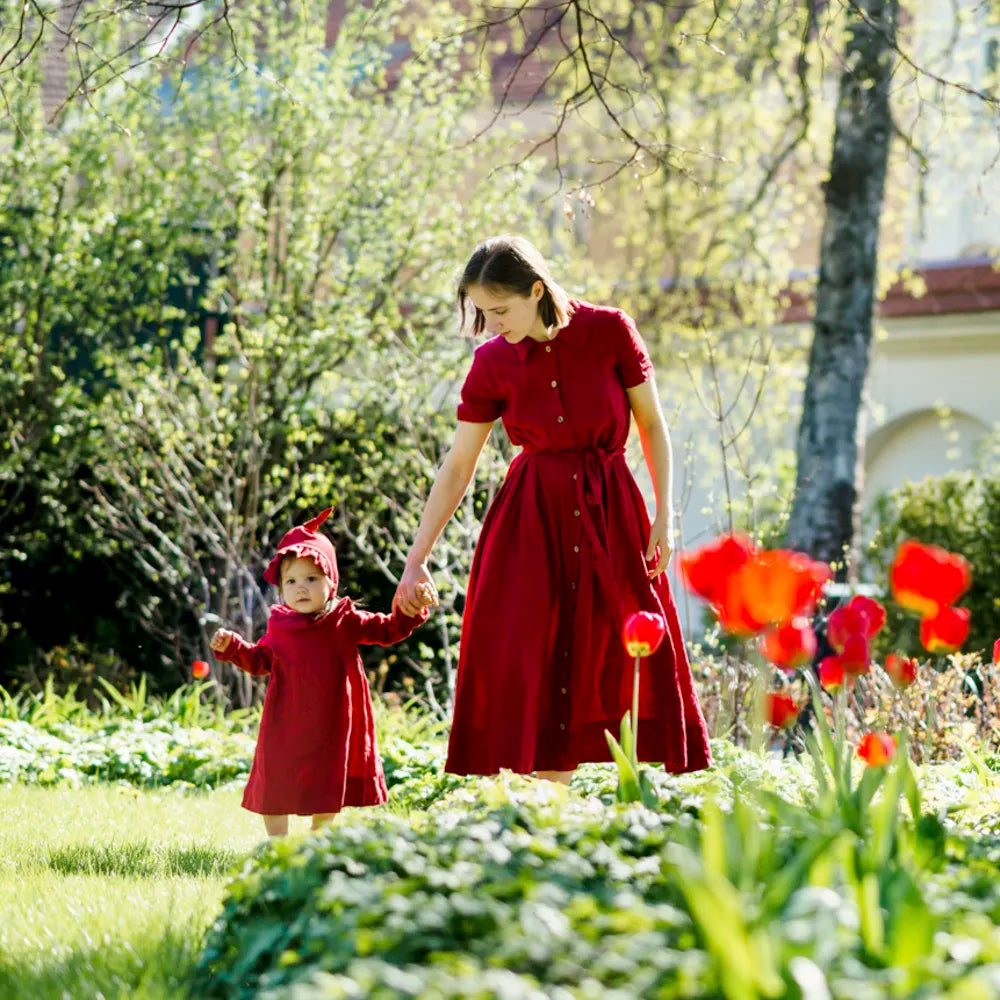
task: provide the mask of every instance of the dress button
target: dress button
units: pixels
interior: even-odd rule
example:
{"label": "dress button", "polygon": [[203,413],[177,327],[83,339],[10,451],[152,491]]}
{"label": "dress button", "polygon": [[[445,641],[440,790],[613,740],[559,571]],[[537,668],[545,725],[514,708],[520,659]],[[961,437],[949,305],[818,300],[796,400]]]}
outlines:
{"label": "dress button", "polygon": [[[564,651],[563,655],[564,659],[569,657],[569,651]],[[566,690],[564,689],[563,689],[564,691]]]}
{"label": "dress button", "polygon": [[557,422],[559,423],[563,423],[565,418],[561,415],[557,417]]}
{"label": "dress button", "polygon": [[571,583],[571,589],[573,589],[575,590],[577,586],[576,582],[575,581]]}
{"label": "dress button", "polygon": [[566,693],[567,695],[567,689],[566,687],[562,687],[561,689],[561,693],[565,695]]}
{"label": "dress button", "polygon": [[560,726],[560,730],[565,730],[566,726],[565,723],[561,723]]}
{"label": "dress button", "polygon": [[553,388],[557,387],[557,383],[558,384],[556,380],[552,380],[550,384]]}
{"label": "dress button", "polygon": [[580,549],[581,548],[577,545],[575,546],[574,547],[574,551],[575,553],[579,553]]}
{"label": "dress button", "polygon": [[551,352],[552,349],[550,345],[546,345],[545,349],[547,353]]}
{"label": "dress button", "polygon": [[576,472],[572,475],[572,479],[575,481],[576,481],[578,477]]}
{"label": "dress button", "polygon": [[577,510],[574,510],[574,516],[578,517],[582,514],[581,513],[579,509],[575,509]]}

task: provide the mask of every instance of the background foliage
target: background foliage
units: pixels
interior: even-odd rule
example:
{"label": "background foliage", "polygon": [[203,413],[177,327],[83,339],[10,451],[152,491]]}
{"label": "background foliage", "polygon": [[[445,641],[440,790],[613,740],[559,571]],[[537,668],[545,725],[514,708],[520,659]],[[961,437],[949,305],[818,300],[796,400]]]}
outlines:
{"label": "background foliage", "polygon": [[[454,389],[472,346],[456,336],[450,293],[454,265],[504,203],[510,227],[532,231],[504,179],[472,187],[459,148],[482,84],[457,72],[460,44],[434,41],[448,5],[430,5],[419,22],[406,21],[403,5],[354,13],[331,48],[323,48],[323,4],[309,3],[279,15],[270,4],[242,4],[230,16],[239,58],[228,37],[202,37],[196,66],[100,91],[53,132],[41,123],[37,82],[26,74],[13,97],[29,127],[10,133],[10,165],[0,182],[0,296],[5,356],[0,463],[4,674],[37,677],[45,647],[78,641],[112,653],[171,687],[207,648],[207,638],[220,621],[250,634],[261,627],[269,598],[259,575],[281,533],[329,503],[336,506],[344,591],[384,609],[417,508],[447,443]],[[453,620],[443,615],[432,649],[453,642]],[[229,694],[245,704],[252,691],[233,676]],[[392,61],[403,36],[416,57]],[[468,547],[460,519],[451,530],[460,548]],[[115,45],[115,22],[110,19],[105,44]]]}
{"label": "background foliage", "polygon": [[[903,485],[883,499],[875,512],[872,536],[867,553],[869,578],[885,581],[893,554],[901,541],[912,538],[963,554],[972,565],[972,585],[958,603],[971,610],[970,634],[964,648],[968,651],[983,651],[986,662],[991,659],[993,645],[1000,633],[1000,473],[997,467],[985,467],[976,471],[958,472]],[[887,631],[891,636],[894,646],[911,654],[920,653],[919,623],[896,607],[890,607]],[[980,685],[988,683],[988,678],[981,678]]]}

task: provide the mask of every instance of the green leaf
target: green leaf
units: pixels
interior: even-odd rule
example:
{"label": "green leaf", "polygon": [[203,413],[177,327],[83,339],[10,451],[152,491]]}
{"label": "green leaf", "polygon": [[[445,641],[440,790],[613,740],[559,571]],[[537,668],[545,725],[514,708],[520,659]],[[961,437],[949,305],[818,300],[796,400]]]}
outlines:
{"label": "green leaf", "polygon": [[884,924],[881,906],[879,876],[875,871],[863,874],[857,885],[857,899],[860,921],[861,938],[869,954],[875,957],[882,957],[884,946]]}
{"label": "green leaf", "polygon": [[605,733],[608,744],[618,770],[618,784],[617,795],[618,801],[623,803],[642,802],[642,793],[638,775],[632,762],[612,735],[606,729]]}

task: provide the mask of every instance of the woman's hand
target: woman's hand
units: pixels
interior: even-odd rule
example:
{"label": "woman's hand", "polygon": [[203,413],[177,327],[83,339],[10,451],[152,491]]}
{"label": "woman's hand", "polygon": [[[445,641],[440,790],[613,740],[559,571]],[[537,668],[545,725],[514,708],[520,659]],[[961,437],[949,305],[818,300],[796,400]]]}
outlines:
{"label": "woman's hand", "polygon": [[392,607],[411,617],[417,616],[424,607],[430,604],[439,605],[438,596],[432,579],[425,563],[414,566],[407,565],[401,577],[392,602]]}
{"label": "woman's hand", "polygon": [[232,638],[236,638],[237,634],[231,631],[224,629],[218,629],[211,639],[210,646],[213,652],[224,653],[228,647]]}
{"label": "woman's hand", "polygon": [[662,516],[658,514],[651,526],[649,540],[645,556],[650,579],[654,579],[666,569],[669,563],[674,549],[673,528],[673,514],[670,512]]}

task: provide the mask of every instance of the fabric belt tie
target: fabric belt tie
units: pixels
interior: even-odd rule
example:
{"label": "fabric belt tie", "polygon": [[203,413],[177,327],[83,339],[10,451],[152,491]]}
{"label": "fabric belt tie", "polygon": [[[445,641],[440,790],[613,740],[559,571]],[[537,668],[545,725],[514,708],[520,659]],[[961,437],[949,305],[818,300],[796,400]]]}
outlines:
{"label": "fabric belt tie", "polygon": [[603,503],[604,486],[606,471],[616,460],[624,460],[624,448],[606,449],[595,447],[576,449],[533,449],[525,446],[521,453],[529,456],[544,455],[577,460],[576,490],[578,506],[592,550],[597,578],[597,584],[618,614],[622,618],[622,601],[616,582],[609,548],[607,524]]}

